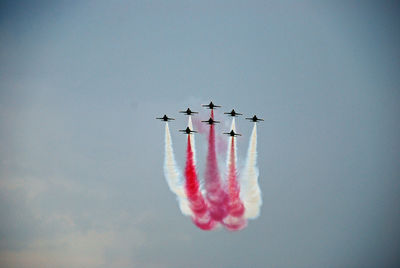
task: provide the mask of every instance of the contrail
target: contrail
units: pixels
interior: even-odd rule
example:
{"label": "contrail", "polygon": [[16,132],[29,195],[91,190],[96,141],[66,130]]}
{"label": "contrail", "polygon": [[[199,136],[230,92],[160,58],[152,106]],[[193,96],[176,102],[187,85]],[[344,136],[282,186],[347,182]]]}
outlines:
{"label": "contrail", "polygon": [[185,170],[185,175],[186,179],[185,188],[190,207],[193,213],[192,219],[196,226],[203,230],[210,230],[214,228],[217,224],[210,215],[207,204],[202,195],[200,190],[195,167],[193,160],[193,152],[191,146],[191,138],[189,133],[188,137],[187,150],[187,158]]}
{"label": "contrail", "polygon": [[[218,166],[215,145],[215,134],[214,125],[211,123],[209,131],[208,151],[206,167],[205,174],[205,183],[206,195],[210,208],[210,214],[212,218],[216,221],[222,221],[223,217],[224,219],[228,213],[227,208],[228,197],[227,194],[221,185],[221,181]],[[213,110],[211,110],[211,118],[215,119],[214,118]]]}
{"label": "contrail", "polygon": [[246,164],[243,173],[241,177],[241,197],[245,206],[245,210],[244,217],[252,219],[259,217],[260,209],[262,202],[261,191],[258,182],[259,171],[257,167],[257,126],[255,122],[254,125],[251,136],[248,150]]}
{"label": "contrail", "polygon": [[168,185],[170,189],[177,197],[178,202],[181,210],[184,215],[192,215],[192,211],[190,210],[187,198],[184,189],[183,184],[179,170],[176,163],[173,150],[171,137],[169,129],[168,122],[165,122],[165,149],[164,170],[164,174]]}
{"label": "contrail", "polygon": [[[228,230],[235,231],[243,229],[247,224],[247,220],[243,218],[245,210],[244,206],[239,196],[240,190],[237,179],[237,173],[236,164],[237,160],[236,155],[236,139],[233,137],[228,137],[230,146],[228,150],[227,165],[228,172],[227,173],[227,183],[229,200],[228,205],[228,215],[223,221],[224,225]],[[232,120],[231,130],[235,130],[235,117]]]}

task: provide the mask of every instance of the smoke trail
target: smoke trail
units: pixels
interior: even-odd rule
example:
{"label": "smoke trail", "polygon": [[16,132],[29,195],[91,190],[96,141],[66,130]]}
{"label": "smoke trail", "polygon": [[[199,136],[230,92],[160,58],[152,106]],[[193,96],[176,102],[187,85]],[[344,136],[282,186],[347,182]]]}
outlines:
{"label": "smoke trail", "polygon": [[186,196],[181,178],[181,175],[177,167],[175,159],[173,150],[172,143],[168,122],[165,122],[165,149],[164,170],[164,174],[166,178],[167,183],[170,189],[177,197],[178,202],[181,210],[184,215],[192,215]]}
{"label": "smoke trail", "polygon": [[244,203],[245,209],[245,218],[253,219],[259,216],[260,210],[262,203],[261,192],[260,188],[258,184],[258,180],[259,172],[257,166],[257,126],[255,122],[254,125],[249,144],[246,163],[244,170],[243,175],[241,179],[242,187],[241,196]]}
{"label": "smoke trail", "polygon": [[[227,146],[227,160],[226,167],[229,173],[229,169],[231,161],[231,150],[230,146]],[[233,116],[231,125],[230,129],[236,132],[235,118]],[[228,139],[228,144],[230,144],[231,138],[230,136]],[[236,162],[236,157],[235,160]],[[236,148],[236,145],[235,146]]]}
{"label": "smoke trail", "polygon": [[[215,147],[215,134],[214,125],[211,124],[209,131],[208,152],[205,175],[205,183],[206,195],[210,208],[210,214],[212,218],[216,221],[220,221],[228,214],[227,207],[228,198],[227,194],[221,186],[221,181],[219,172]],[[214,118],[213,110],[211,110],[211,118]]]}
{"label": "smoke trail", "polygon": [[189,200],[191,211],[192,209],[193,214],[192,218],[194,223],[201,229],[206,230],[211,230],[216,226],[216,222],[212,219],[208,210],[208,207],[200,191],[195,166],[193,160],[193,152],[191,146],[191,142],[190,135],[188,135],[187,154],[187,159],[186,163],[185,172],[186,181],[185,188],[188,200]]}
{"label": "smoke trail", "polygon": [[[196,151],[195,142],[195,138],[193,135],[191,138],[191,146],[193,154],[193,162],[196,167]],[[189,115],[188,122],[188,126],[192,131],[193,129],[193,127],[191,115]]]}
{"label": "smoke trail", "polygon": [[[239,196],[240,190],[237,180],[236,159],[236,139],[233,137],[229,137],[229,141],[230,147],[229,147],[227,160],[228,178],[227,182],[229,199],[228,206],[228,215],[223,221],[224,225],[228,230],[235,231],[243,229],[247,224],[247,220],[243,218],[245,210],[244,206]],[[235,117],[232,120],[231,130],[235,130]]]}
{"label": "smoke trail", "polygon": [[[217,156],[218,155],[225,153],[228,148],[225,137],[224,135],[218,135],[218,133],[216,133],[215,138],[215,143]],[[201,121],[201,119],[194,117],[193,120],[193,124],[200,135],[201,134],[208,135],[209,131],[209,127]]]}

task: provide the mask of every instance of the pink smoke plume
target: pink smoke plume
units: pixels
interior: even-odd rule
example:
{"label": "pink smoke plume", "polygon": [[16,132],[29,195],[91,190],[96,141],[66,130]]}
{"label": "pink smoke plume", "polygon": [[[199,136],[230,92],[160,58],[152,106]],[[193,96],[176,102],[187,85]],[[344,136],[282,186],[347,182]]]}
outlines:
{"label": "pink smoke plume", "polygon": [[[227,148],[226,138],[221,135],[215,135],[215,143],[216,151],[218,154],[219,155],[226,152]],[[193,119],[193,123],[194,125],[196,130],[201,134],[208,134],[208,132],[207,125],[200,121],[202,120],[196,117]]]}
{"label": "pink smoke plume", "polygon": [[190,135],[188,135],[187,152],[187,157],[185,171],[185,176],[186,180],[185,187],[186,193],[189,203],[189,205],[193,213],[192,219],[196,226],[203,230],[212,230],[216,226],[216,222],[212,218],[210,215],[207,204],[204,199],[200,191],[199,184],[197,177],[196,168],[193,159],[193,151],[191,147]]}
{"label": "pink smoke plume", "polygon": [[[208,151],[206,167],[205,176],[205,181],[206,197],[209,204],[210,212],[211,217],[216,221],[222,221],[226,216],[228,212],[227,208],[228,202],[228,197],[226,192],[221,184],[221,180],[219,172],[217,159],[215,147],[215,133],[214,126],[212,123],[209,130],[208,145]],[[211,118],[214,118],[213,111],[211,109]]]}
{"label": "pink smoke plume", "polygon": [[247,224],[247,220],[243,218],[245,210],[243,203],[240,199],[239,194],[240,196],[240,190],[239,185],[237,180],[236,159],[236,145],[234,137],[230,137],[230,152],[229,156],[230,156],[228,168],[228,193],[229,197],[228,206],[228,216],[223,220],[224,225],[228,230],[235,231],[243,229]]}

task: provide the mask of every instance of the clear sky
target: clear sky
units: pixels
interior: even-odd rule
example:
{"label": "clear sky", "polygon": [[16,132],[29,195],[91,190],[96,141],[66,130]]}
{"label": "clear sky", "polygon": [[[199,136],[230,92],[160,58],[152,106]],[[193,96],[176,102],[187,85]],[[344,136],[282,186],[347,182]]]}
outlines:
{"label": "clear sky", "polygon": [[[37,267],[210,267],[400,267],[400,123],[400,24],[398,3],[385,1],[19,1],[1,1],[0,9],[0,267],[28,268]],[[260,183],[264,201],[260,218],[249,222],[248,229],[235,233],[223,230],[205,232],[198,229],[180,212],[175,198],[168,188],[163,175],[164,124],[153,118],[167,114],[178,119],[171,126],[177,161],[184,167],[185,138],[176,131],[186,126],[185,118],[176,111],[189,107],[198,110],[210,100],[223,106],[223,112],[234,108],[247,116],[256,114],[265,119],[258,129]],[[252,125],[239,118],[236,129],[244,135],[238,139],[239,161],[243,161]],[[196,142],[198,147],[200,172],[204,169],[205,139],[199,135]],[[225,131],[224,125],[216,130]]]}

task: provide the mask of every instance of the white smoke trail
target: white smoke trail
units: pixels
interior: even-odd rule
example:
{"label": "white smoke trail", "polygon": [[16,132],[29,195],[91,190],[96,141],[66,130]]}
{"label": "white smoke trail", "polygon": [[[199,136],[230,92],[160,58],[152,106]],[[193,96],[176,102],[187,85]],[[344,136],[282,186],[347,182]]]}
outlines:
{"label": "white smoke trail", "polygon": [[248,149],[247,158],[244,170],[240,180],[241,184],[241,198],[243,201],[245,208],[245,218],[253,219],[259,216],[260,210],[262,203],[261,191],[258,182],[259,171],[257,167],[257,127],[255,122],[254,125],[251,136]]}
{"label": "white smoke trail", "polygon": [[192,215],[192,212],[189,206],[181,176],[176,163],[173,150],[171,137],[169,129],[168,122],[165,122],[165,150],[164,169],[164,173],[169,187],[172,192],[176,194],[179,205],[181,210],[184,215]]}

